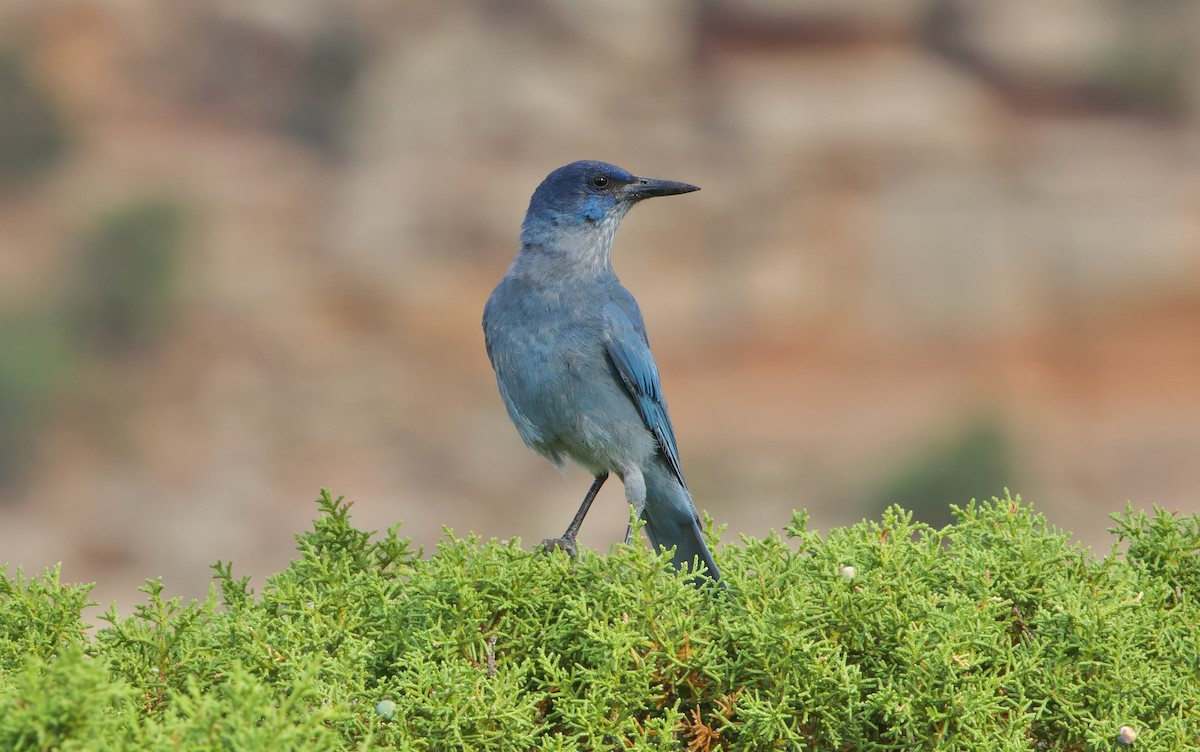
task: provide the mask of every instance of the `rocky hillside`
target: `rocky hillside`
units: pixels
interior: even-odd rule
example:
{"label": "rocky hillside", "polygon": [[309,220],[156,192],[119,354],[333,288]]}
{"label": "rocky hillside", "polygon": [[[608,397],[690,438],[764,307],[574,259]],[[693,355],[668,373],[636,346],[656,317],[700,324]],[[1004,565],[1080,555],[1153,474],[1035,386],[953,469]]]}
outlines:
{"label": "rocky hillside", "polygon": [[[442,4],[296,1],[8,0],[0,13],[0,560],[36,569],[62,559],[66,580],[100,579],[99,597],[131,597],[140,578],[161,573],[180,594],[202,594],[210,561],[233,558],[243,572],[280,569],[321,485],[357,500],[356,520],[378,528],[401,518],[418,542],[433,543],[443,527],[532,541],[561,531],[588,482],[577,472],[565,479],[522,447],[496,396],[478,325],[484,299],[509,262],[528,195],[547,170],[576,158],[609,159],[637,172],[700,184],[703,192],[635,211],[617,239],[617,270],[643,303],[697,503],[735,531],[761,533],[806,505],[818,526],[849,521],[901,500],[936,522],[945,503],[1013,488],[1050,503],[1048,518],[1091,542],[1125,500],[1194,511],[1200,478],[1200,30],[1198,8],[1189,2],[918,2],[609,2],[600,7],[547,0]],[[604,549],[625,525],[620,488],[607,487],[583,541]]]}

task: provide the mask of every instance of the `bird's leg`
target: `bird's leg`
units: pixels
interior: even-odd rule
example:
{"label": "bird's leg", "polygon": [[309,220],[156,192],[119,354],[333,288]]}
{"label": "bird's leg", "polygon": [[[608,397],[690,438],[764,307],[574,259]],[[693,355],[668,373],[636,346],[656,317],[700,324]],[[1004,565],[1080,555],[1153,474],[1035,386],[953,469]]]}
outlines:
{"label": "bird's leg", "polygon": [[627,528],[624,544],[629,545],[633,542],[634,529],[633,524],[635,520],[640,520],[644,511],[645,504],[643,501],[640,505],[636,504],[631,505],[632,509],[631,520]]}
{"label": "bird's leg", "polygon": [[565,550],[571,558],[577,555],[576,538],[580,527],[596,496],[608,478],[610,472],[604,471],[596,476],[584,499],[564,534],[559,538],[545,539],[541,544],[547,553],[557,549]]}
{"label": "bird's leg", "polygon": [[604,471],[596,476],[584,499],[564,534],[563,538],[575,539],[586,515],[590,507],[601,488],[609,477],[609,471]]}
{"label": "bird's leg", "polygon": [[642,519],[646,504],[646,488],[644,478],[640,472],[627,469],[623,478],[627,501],[631,508],[631,515],[625,538],[625,544],[629,545],[633,542],[634,529],[633,525],[635,521]]}

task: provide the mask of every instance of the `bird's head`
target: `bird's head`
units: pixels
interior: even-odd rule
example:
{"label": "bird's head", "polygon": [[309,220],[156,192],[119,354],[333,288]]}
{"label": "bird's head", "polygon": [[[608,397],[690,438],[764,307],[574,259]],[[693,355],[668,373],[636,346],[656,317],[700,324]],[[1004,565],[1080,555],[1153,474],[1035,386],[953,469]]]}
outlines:
{"label": "bird's head", "polygon": [[521,236],[527,245],[544,241],[544,236],[552,232],[573,234],[594,233],[609,239],[626,212],[636,203],[647,198],[685,193],[698,190],[697,186],[681,182],[636,176],[617,166],[603,162],[586,160],[574,162],[554,170],[543,180],[532,196]]}

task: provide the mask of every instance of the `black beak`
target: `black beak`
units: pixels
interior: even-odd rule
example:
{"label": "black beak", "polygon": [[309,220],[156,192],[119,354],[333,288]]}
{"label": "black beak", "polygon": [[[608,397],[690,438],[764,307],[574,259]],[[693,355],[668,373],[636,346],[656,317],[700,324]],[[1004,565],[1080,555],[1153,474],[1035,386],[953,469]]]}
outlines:
{"label": "black beak", "polygon": [[698,186],[676,181],[642,177],[636,177],[633,182],[628,184],[624,191],[625,198],[630,201],[639,201],[646,198],[673,195],[691,192],[699,190]]}

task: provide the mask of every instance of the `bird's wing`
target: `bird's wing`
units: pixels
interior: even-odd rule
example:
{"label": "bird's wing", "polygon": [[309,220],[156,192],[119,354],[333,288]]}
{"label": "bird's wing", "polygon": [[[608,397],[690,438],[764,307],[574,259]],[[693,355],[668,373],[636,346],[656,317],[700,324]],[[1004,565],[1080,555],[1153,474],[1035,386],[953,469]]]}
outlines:
{"label": "bird's wing", "polygon": [[662,395],[659,373],[648,343],[640,312],[632,297],[627,295],[609,302],[604,309],[605,331],[607,351],[646,425],[656,437],[663,454],[680,483],[685,486],[675,436],[665,401]]}

